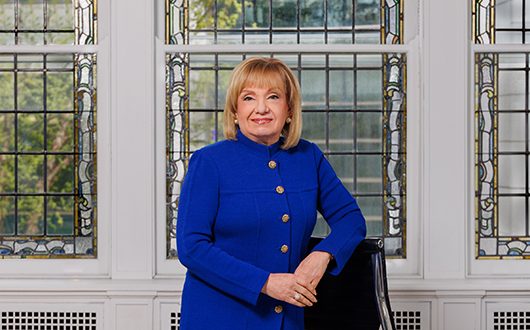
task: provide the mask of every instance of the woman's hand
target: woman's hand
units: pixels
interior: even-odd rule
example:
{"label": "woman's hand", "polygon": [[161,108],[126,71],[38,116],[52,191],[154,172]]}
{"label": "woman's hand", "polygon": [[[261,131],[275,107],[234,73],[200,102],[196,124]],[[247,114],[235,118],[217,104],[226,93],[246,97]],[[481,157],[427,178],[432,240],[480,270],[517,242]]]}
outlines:
{"label": "woman's hand", "polygon": [[295,276],[305,283],[309,283],[308,289],[316,293],[316,288],[324,274],[330,261],[333,259],[330,253],[322,251],[313,251],[303,260],[294,272]]}
{"label": "woman's hand", "polygon": [[300,307],[306,307],[311,306],[318,301],[315,296],[317,292],[310,288],[309,283],[297,277],[296,275],[287,273],[271,273],[268,279],[262,288],[261,292],[271,297],[294,305]]}

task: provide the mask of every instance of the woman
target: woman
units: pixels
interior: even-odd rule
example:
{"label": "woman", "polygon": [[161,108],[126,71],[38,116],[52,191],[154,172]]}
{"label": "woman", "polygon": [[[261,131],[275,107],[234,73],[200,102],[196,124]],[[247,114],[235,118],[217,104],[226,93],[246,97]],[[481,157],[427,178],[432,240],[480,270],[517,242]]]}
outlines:
{"label": "woman", "polygon": [[[242,329],[271,330],[303,330],[303,308],[317,303],[317,285],[327,268],[331,274],[338,274],[358,244],[365,236],[365,222],[357,203],[339,180],[328,162],[316,145],[300,138],[302,121],[300,90],[297,80],[287,66],[275,58],[249,58],[234,68],[229,86],[224,113],[224,132],[226,140],[205,147],[193,153],[181,193],[177,226],[177,244],[180,260],[188,269],[183,291],[181,315],[181,330],[238,330]],[[331,234],[307,255],[307,245],[316,221],[317,209],[322,214],[332,229]]]}

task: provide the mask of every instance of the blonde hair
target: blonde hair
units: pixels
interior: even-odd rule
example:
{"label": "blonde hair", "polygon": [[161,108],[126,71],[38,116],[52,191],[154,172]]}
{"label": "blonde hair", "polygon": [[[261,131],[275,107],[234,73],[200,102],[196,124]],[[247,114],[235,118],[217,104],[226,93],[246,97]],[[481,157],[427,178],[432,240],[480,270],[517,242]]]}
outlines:
{"label": "blonde hair", "polygon": [[226,95],[226,101],[223,114],[224,120],[224,135],[226,139],[236,140],[237,127],[234,121],[237,110],[237,100],[242,90],[246,87],[271,88],[279,88],[286,95],[291,121],[289,124],[285,123],[281,133],[285,138],[281,149],[288,149],[297,145],[301,136],[302,124],[301,94],[298,81],[287,65],[278,59],[272,58],[252,57],[245,60],[236,66],[232,73]]}

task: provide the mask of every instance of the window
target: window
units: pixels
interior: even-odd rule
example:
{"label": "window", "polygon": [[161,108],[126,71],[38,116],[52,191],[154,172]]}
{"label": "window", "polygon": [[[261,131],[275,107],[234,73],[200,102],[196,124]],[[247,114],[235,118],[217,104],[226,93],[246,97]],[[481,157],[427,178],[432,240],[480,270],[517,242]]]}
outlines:
{"label": "window", "polygon": [[508,44],[524,44],[529,42],[530,12],[530,0],[510,0],[494,3],[474,1],[473,8],[473,27],[475,44],[481,44],[482,49],[474,48],[475,72],[475,164],[476,184],[475,188],[476,220],[476,259],[511,259],[530,258],[529,157],[529,90],[530,54],[522,49],[509,49]]}
{"label": "window", "polygon": [[[76,46],[94,44],[96,40],[95,29],[97,19],[94,2],[90,0],[63,1],[55,0],[26,1],[14,0],[0,3],[0,38],[2,46],[11,46],[14,52],[0,53],[0,173],[0,257],[5,258],[40,258],[44,257],[93,258],[97,256],[96,238],[96,54],[79,52]],[[54,53],[18,51],[22,45],[46,45],[51,44],[70,45],[67,51]]]}
{"label": "window", "polygon": [[[354,1],[274,1],[192,0],[166,2],[166,73],[167,241],[166,254],[169,259],[177,257],[175,233],[179,192],[190,155],[199,148],[223,138],[221,121],[226,88],[231,69],[247,56],[272,56],[284,60],[298,76],[302,88],[304,129],[302,137],[317,143],[328,158],[344,184],[357,199],[367,220],[369,235],[384,236],[388,255],[405,259],[406,180],[406,54],[389,52],[374,44],[402,44],[403,13],[401,1],[358,0]],[[322,220],[316,228],[317,234],[326,234],[327,229]],[[369,51],[359,51],[358,43],[374,45]]]}

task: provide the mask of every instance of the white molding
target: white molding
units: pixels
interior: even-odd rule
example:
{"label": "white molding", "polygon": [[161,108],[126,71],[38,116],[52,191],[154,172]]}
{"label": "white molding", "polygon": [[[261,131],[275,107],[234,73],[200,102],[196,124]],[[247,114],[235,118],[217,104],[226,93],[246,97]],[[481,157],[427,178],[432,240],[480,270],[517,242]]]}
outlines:
{"label": "white molding", "polygon": [[[425,152],[424,156],[425,172],[424,188],[425,228],[424,235],[425,247],[425,278],[465,278],[465,266],[466,236],[465,232],[467,217],[465,182],[466,174],[466,127],[467,92],[468,86],[466,78],[467,68],[466,61],[469,47],[468,30],[468,2],[457,0],[439,2],[431,0],[425,1],[424,42],[424,109]],[[453,24],[448,24],[444,17],[454,17]]]}
{"label": "white molding", "polygon": [[155,221],[154,200],[154,80],[153,72],[154,62],[154,10],[152,1],[134,0],[119,0],[111,2],[112,22],[112,87],[113,130],[112,147],[113,164],[112,173],[113,200],[112,235],[113,248],[112,253],[112,278],[152,278],[154,271],[154,225]]}
{"label": "white molding", "polygon": [[101,42],[97,45],[43,45],[39,46],[31,45],[0,45],[0,53],[99,53],[101,50]]}
{"label": "white molding", "polygon": [[163,51],[167,53],[183,52],[188,53],[207,53],[211,52],[228,53],[329,53],[407,53],[410,49],[408,45],[388,45],[366,44],[352,44],[348,45],[340,44],[247,44],[239,45],[214,44],[210,45],[163,45]]}
{"label": "white molding", "polygon": [[472,44],[471,47],[473,53],[482,53],[486,52],[493,53],[522,53],[526,53],[530,52],[530,44]]}

